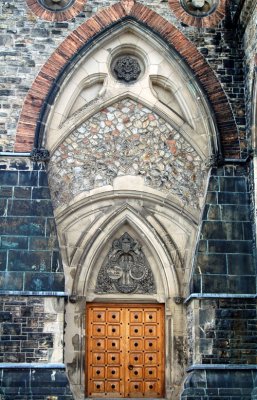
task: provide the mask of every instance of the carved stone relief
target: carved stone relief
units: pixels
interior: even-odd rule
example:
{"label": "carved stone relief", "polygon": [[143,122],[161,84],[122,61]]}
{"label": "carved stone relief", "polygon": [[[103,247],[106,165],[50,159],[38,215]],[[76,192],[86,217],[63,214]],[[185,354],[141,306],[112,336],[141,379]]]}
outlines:
{"label": "carved stone relief", "polygon": [[210,13],[214,12],[218,5],[218,0],[182,0],[182,5],[183,7],[189,14],[200,17],[203,17],[210,14]]}
{"label": "carved stone relief", "polygon": [[138,60],[134,57],[132,57],[127,55],[122,57],[121,57],[116,61],[114,65],[113,70],[117,79],[129,83],[134,81],[137,80],[141,72],[141,69]]}
{"label": "carved stone relief", "polygon": [[52,11],[62,11],[70,7],[74,2],[74,0],[38,0],[39,4],[43,6],[45,8]]}
{"label": "carved stone relief", "polygon": [[151,294],[156,292],[156,288],[153,275],[138,241],[134,240],[128,233],[124,233],[120,238],[113,241],[112,246],[99,272],[97,279],[95,292],[98,293],[119,293],[118,292],[126,294],[131,293],[146,293]]}

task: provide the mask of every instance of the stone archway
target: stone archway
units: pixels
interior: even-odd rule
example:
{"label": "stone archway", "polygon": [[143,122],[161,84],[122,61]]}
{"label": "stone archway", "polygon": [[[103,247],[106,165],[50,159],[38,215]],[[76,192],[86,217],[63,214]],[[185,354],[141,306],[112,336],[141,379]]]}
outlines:
{"label": "stone archway", "polygon": [[[166,48],[158,36],[152,36],[146,41],[148,29],[141,23],[126,19],[105,35],[99,36],[63,78],[60,90],[56,93],[54,103],[48,115],[47,131],[41,141],[50,151],[50,161],[48,167],[48,176],[62,251],[67,291],[71,296],[66,308],[65,359],[71,384],[77,399],[83,398],[85,390],[85,319],[86,305],[93,302],[135,304],[164,304],[166,370],[165,377],[165,398],[176,399],[184,377],[187,353],[186,317],[182,299],[187,296],[198,224],[203,204],[208,175],[208,159],[220,149],[215,121],[210,117],[211,113],[208,101],[191,71],[176,51]],[[100,272],[115,240],[119,240],[126,233],[140,245],[156,283],[154,291],[148,292],[137,288],[130,293],[123,293],[113,286],[111,291],[99,289],[96,284]],[[136,73],[128,79],[115,71],[116,62],[131,63],[136,65]]]}
{"label": "stone archway", "polygon": [[[130,2],[128,7],[125,2],[116,4],[99,12],[71,33],[53,54],[42,68],[34,82],[25,100],[17,130],[15,151],[30,151],[33,146],[41,146],[42,133],[47,115],[52,106],[55,97],[61,85],[61,81],[65,73],[76,64],[77,57],[89,49],[92,41],[98,38],[100,34],[105,34],[108,29],[116,26],[125,20],[135,21],[141,26],[153,32],[176,51],[191,69],[196,78],[201,84],[206,94],[214,113],[221,140],[221,150],[226,158],[236,158],[240,157],[239,138],[232,111],[226,96],[218,80],[208,64],[192,43],[174,26],[152,10],[139,3]],[[232,153],[229,145],[232,140],[234,144]],[[41,139],[37,138],[41,134]]]}

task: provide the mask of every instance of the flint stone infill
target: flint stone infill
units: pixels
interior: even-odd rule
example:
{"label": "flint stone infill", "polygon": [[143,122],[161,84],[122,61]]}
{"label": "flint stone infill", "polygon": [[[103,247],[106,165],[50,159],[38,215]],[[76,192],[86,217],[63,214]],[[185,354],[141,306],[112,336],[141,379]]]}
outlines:
{"label": "flint stone infill", "polygon": [[172,194],[178,197],[182,203],[198,209],[200,199],[203,195],[203,184],[206,171],[204,164],[195,150],[170,124],[141,104],[127,98],[102,110],[89,119],[71,134],[64,141],[54,153],[49,163],[49,183],[54,206],[67,204],[78,194],[91,189],[113,184],[113,180],[119,176],[142,176],[146,185],[163,192]]}

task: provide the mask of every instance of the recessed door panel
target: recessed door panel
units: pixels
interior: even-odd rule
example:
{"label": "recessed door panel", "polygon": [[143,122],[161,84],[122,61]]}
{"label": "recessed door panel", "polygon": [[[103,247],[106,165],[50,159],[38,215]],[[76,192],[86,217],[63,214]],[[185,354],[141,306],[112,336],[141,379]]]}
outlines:
{"label": "recessed door panel", "polygon": [[164,328],[163,323],[164,309],[162,305],[133,305],[125,304],[118,307],[114,305],[91,304],[87,305],[87,341],[86,346],[87,350],[86,367],[87,397],[126,398],[156,398],[164,396]]}

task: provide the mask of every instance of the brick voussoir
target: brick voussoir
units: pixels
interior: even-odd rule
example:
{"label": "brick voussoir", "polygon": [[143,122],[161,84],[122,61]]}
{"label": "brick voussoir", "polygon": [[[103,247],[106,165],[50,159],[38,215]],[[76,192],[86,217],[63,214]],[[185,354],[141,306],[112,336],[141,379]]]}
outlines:
{"label": "brick voussoir", "polygon": [[77,51],[81,46],[81,45],[74,37],[70,35],[59,47],[59,49],[64,49],[65,51],[70,50],[68,51],[72,51],[73,54],[72,55],[77,52]]}

